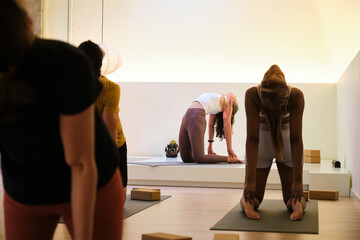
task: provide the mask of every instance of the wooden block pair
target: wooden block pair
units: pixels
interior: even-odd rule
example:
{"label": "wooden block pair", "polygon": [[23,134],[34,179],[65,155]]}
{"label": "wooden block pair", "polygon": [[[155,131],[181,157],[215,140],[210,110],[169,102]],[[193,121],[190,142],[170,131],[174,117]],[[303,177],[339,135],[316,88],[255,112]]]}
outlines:
{"label": "wooden block pair", "polygon": [[320,152],[320,150],[315,150],[305,149],[304,152],[304,161],[307,163],[320,163],[321,159]]}
{"label": "wooden block pair", "polygon": [[161,198],[161,196],[160,189],[142,188],[133,188],[131,191],[131,199],[136,200],[154,201],[162,199]]}

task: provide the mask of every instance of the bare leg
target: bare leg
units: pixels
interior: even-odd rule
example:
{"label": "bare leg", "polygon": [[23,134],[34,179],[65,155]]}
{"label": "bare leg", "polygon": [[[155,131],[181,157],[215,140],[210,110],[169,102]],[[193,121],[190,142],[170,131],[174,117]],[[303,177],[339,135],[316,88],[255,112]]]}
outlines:
{"label": "bare leg", "polygon": [[270,169],[271,168],[257,168],[256,177],[256,187],[254,195],[253,203],[251,203],[247,201],[246,202],[243,195],[242,200],[241,198],[240,203],[241,207],[249,219],[260,219],[260,215],[256,211],[261,203],[263,199],[266,185],[266,183]]}
{"label": "bare leg", "polygon": [[306,206],[306,202],[304,198],[302,197],[301,201],[294,201],[291,199],[292,181],[293,183],[292,171],[292,167],[290,167],[281,162],[277,162],[277,165],[281,181],[282,187],[283,198],[284,202],[289,210],[290,211],[292,211],[292,215],[291,213],[290,218],[292,220],[299,220],[303,217],[303,213]]}

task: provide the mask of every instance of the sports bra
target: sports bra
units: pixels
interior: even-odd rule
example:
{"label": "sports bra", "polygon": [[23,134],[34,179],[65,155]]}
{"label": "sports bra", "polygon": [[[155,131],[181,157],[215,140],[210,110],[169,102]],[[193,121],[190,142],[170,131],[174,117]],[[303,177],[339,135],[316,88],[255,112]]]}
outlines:
{"label": "sports bra", "polygon": [[220,112],[221,112],[220,100],[223,95],[216,93],[205,93],[196,99],[194,100],[197,101],[202,105],[204,109],[206,114],[216,114]]}

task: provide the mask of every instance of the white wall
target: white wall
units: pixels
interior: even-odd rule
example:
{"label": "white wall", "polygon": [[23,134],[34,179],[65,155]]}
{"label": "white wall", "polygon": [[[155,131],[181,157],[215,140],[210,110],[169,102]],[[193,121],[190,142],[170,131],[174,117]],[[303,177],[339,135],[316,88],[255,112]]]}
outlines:
{"label": "white wall", "polygon": [[[246,90],[255,84],[250,83],[140,83],[119,82],[121,89],[120,116],[127,139],[129,155],[146,156],[164,156],[164,149],[171,139],[178,141],[178,133],[182,117],[188,107],[195,98],[205,92],[215,92],[224,93],[232,91],[237,96],[240,107],[235,119],[233,139],[233,146],[235,151],[239,157],[243,158],[245,150],[246,122],[244,108],[244,95]],[[303,90],[306,103],[304,115],[303,134],[305,148],[320,149],[323,159],[336,159],[337,155],[336,138],[336,84],[291,84]],[[213,150],[219,154],[226,154],[226,143],[216,140]]]}
{"label": "white wall", "polygon": [[359,105],[360,101],[360,51],[350,64],[338,83],[337,88],[338,98],[337,96],[338,112],[338,159],[343,161],[345,163],[345,167],[352,173],[352,190],[360,199],[360,149],[359,145],[360,133],[360,109]]}
{"label": "white wall", "polygon": [[69,41],[69,5],[67,0],[54,1],[52,0],[44,0],[44,30],[43,35],[45,38],[56,39],[64,41]]}
{"label": "white wall", "polygon": [[[284,70],[288,82],[303,89],[306,101],[304,117],[304,143],[306,148],[314,148],[322,150],[322,157],[332,159],[337,158],[336,129],[336,84],[315,84],[321,82],[331,82],[335,75],[331,69],[334,59],[347,64],[347,55],[353,56],[355,34],[356,16],[355,7],[359,0],[336,1],[314,0],[298,0],[294,1],[278,0],[230,0],[226,1],[218,0],[131,0],[65,0],[57,1],[45,0],[45,37],[66,40],[76,45],[85,40],[103,41],[117,47],[122,56],[123,64],[119,71],[108,77],[113,81],[120,82],[122,92],[120,113],[129,145],[129,155],[145,155],[158,156],[164,154],[163,149],[171,139],[177,139],[181,117],[192,100],[204,92],[235,92],[241,102],[248,87],[261,80],[263,74],[271,64],[276,63]],[[239,156],[244,156],[245,125],[243,108],[237,114],[234,132],[234,147]],[[221,153],[225,153],[225,143],[215,145],[215,150]],[[344,40],[346,44],[341,45],[344,54],[339,55],[336,43],[341,44]],[[314,84],[293,84],[293,82],[311,82]],[[342,35],[334,42],[329,39],[338,35]]]}
{"label": "white wall", "polygon": [[356,26],[356,49],[360,50],[360,0],[357,0],[357,6],[356,23],[357,23]]}

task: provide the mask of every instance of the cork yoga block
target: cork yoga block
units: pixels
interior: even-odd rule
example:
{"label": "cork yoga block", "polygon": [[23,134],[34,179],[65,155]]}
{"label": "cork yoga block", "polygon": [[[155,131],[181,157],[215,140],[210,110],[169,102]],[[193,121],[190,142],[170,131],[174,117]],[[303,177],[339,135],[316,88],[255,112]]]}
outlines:
{"label": "cork yoga block", "polygon": [[214,236],[214,240],[239,240],[240,238],[238,234],[215,234]]}
{"label": "cork yoga block", "polygon": [[142,200],[151,201],[160,200],[161,196],[160,189],[142,188],[133,188],[131,191],[131,199],[136,200]]}
{"label": "cork yoga block", "polygon": [[309,191],[303,191],[303,195],[306,201],[310,200],[309,199]]}
{"label": "cork yoga block", "polygon": [[307,163],[320,163],[321,161],[321,157],[319,156],[305,156],[304,161]]}
{"label": "cork yoga block", "polygon": [[335,190],[327,190],[329,191],[323,190],[310,190],[309,193],[309,197],[310,199],[323,200],[338,200],[339,196],[339,191]]}
{"label": "cork yoga block", "polygon": [[306,149],[304,151],[304,155],[307,156],[315,157],[319,157],[321,156],[320,154],[320,150],[316,150]]}
{"label": "cork yoga block", "polygon": [[142,240],[192,240],[192,238],[190,237],[177,235],[165,233],[159,232],[157,233],[152,233],[142,234]]}

